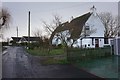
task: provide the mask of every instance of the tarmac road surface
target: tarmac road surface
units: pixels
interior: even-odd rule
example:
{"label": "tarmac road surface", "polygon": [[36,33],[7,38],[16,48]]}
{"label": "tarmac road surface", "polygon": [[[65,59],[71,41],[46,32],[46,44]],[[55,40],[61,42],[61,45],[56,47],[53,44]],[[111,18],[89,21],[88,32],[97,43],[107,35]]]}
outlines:
{"label": "tarmac road surface", "polygon": [[75,67],[71,65],[44,65],[40,64],[40,59],[41,59],[40,57],[38,58],[30,55],[26,53],[25,49],[21,47],[8,47],[8,49],[7,49],[5,54],[3,54],[2,62],[3,72],[2,70],[3,74],[2,77],[5,78],[98,78],[97,76],[93,75],[82,70],[78,69]]}

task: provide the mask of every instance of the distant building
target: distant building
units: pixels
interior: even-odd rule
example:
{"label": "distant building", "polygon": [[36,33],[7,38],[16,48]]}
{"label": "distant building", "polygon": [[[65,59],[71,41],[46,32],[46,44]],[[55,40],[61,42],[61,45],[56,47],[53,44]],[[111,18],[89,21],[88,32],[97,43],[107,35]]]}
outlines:
{"label": "distant building", "polygon": [[[57,45],[62,43],[61,37],[60,37],[61,35],[65,36],[65,41],[66,41],[68,46],[69,46],[73,43],[73,47],[77,47],[90,48],[103,47],[105,45],[110,45],[110,40],[112,40],[112,38],[108,38],[110,39],[104,37],[104,34],[105,28],[100,18],[99,17],[99,16],[96,11],[96,9],[94,6],[90,9],[91,11],[87,13],[82,15],[82,16],[77,17],[73,19],[69,22],[66,22],[57,27],[52,34],[50,38],[51,42],[53,45]],[[68,40],[69,38],[69,42]],[[72,42],[74,41],[74,43]]]}
{"label": "distant building", "polygon": [[[24,36],[22,37],[12,37],[13,41],[17,43],[21,43],[28,42],[28,36]],[[40,37],[30,37],[29,40],[30,38],[30,43],[37,42],[41,41],[40,40]]]}
{"label": "distant building", "polygon": [[13,41],[18,43],[22,37],[11,37]]}

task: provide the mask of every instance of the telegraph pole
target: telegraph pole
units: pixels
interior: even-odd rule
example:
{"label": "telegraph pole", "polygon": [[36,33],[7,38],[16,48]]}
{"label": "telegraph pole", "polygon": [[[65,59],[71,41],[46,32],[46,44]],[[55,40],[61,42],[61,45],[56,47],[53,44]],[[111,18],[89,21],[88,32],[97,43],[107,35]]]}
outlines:
{"label": "telegraph pole", "polygon": [[30,46],[30,12],[29,10],[28,17],[28,50]]}
{"label": "telegraph pole", "polygon": [[18,27],[16,28],[17,32],[17,39],[18,37]]}
{"label": "telegraph pole", "polygon": [[16,43],[18,40],[18,27],[16,27],[17,33],[17,40]]}

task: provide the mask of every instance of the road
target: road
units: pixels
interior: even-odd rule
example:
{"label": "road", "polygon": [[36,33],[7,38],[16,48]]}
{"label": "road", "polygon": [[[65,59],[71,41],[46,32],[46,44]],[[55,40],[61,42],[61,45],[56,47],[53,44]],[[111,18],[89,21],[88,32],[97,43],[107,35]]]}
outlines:
{"label": "road", "polygon": [[26,53],[27,52],[23,49],[25,48],[19,47],[10,47],[5,51],[7,51],[3,56],[2,61],[3,59],[2,65],[3,69],[2,73],[3,71],[3,76],[1,77],[6,78],[98,78],[98,77],[86,72],[82,70],[78,69],[71,65],[44,65],[40,64],[40,58],[37,58]]}

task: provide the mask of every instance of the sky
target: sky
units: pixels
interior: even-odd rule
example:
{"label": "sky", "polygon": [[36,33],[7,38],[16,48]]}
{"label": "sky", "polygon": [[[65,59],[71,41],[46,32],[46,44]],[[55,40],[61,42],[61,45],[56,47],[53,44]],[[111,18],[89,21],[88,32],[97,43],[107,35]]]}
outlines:
{"label": "sky", "polygon": [[12,18],[10,24],[10,28],[4,31],[4,38],[9,38],[13,36],[17,37],[16,27],[18,27],[18,29],[19,37],[23,36],[27,36],[28,34],[28,30],[27,32],[28,26],[28,11],[32,12],[31,13],[31,36],[32,36],[34,31],[38,29],[42,32],[42,35],[45,35],[44,27],[43,26],[42,21],[47,21],[45,22],[50,23],[52,21],[54,13],[55,14],[57,14],[61,16],[63,21],[67,21],[71,19],[71,16],[75,17],[74,18],[86,13],[90,11],[90,8],[94,5],[97,9],[97,13],[106,12],[110,12],[114,15],[117,15],[118,11],[118,3],[116,2],[2,2],[2,7],[7,8],[7,9],[10,13]]}
{"label": "sky", "polygon": [[95,1],[100,2],[118,2],[120,0],[2,0],[2,2],[97,2]]}

